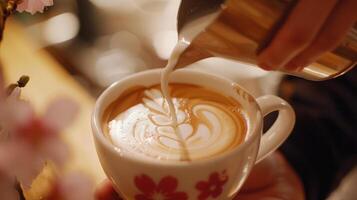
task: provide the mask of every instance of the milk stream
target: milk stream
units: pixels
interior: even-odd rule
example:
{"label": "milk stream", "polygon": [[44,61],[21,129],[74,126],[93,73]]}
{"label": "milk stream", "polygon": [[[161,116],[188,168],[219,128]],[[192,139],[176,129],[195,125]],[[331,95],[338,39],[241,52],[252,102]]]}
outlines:
{"label": "milk stream", "polygon": [[170,96],[169,89],[169,79],[170,75],[173,71],[177,63],[179,58],[183,51],[187,48],[187,44],[181,41],[179,41],[175,47],[166,66],[162,71],[161,78],[161,88],[163,96],[169,107],[170,115],[172,122],[172,127],[174,128],[175,134],[179,142],[182,151],[181,154],[181,160],[184,161],[189,161],[191,160],[185,143],[184,140],[177,127],[178,123],[177,122],[177,116],[174,104]]}
{"label": "milk stream", "polygon": [[180,31],[178,42],[173,50],[166,66],[162,71],[161,76],[161,89],[165,100],[168,104],[173,127],[175,131],[176,136],[180,142],[181,147],[182,149],[182,153],[181,160],[188,161],[190,160],[189,154],[185,143],[182,137],[177,128],[177,116],[173,101],[170,96],[169,89],[169,81],[171,73],[173,72],[181,55],[190,44],[193,39],[202,31],[218,16],[218,12],[216,12],[211,14],[201,17],[191,22],[184,26],[181,32]]}

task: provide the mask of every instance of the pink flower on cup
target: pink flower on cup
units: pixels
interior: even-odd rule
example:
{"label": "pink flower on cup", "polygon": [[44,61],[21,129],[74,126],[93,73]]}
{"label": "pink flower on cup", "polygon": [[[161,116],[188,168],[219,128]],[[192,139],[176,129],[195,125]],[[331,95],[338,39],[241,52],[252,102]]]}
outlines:
{"label": "pink flower on cup", "polygon": [[138,189],[142,192],[142,194],[138,194],[135,196],[135,200],[155,200],[159,199],[166,200],[186,200],[188,199],[188,195],[184,192],[180,192],[176,191],[178,186],[178,182],[176,178],[169,176],[164,177],[160,180],[158,184],[157,184],[148,176],[144,174],[143,174],[139,176],[136,176],[134,181],[137,188]]}
{"label": "pink flower on cup", "polygon": [[222,193],[223,189],[223,187],[228,180],[228,175],[227,177],[226,172],[225,170],[221,173],[215,172],[211,174],[208,181],[199,181],[196,185],[196,189],[200,190],[201,191],[198,197],[198,200],[205,200],[209,198],[210,197],[216,198]]}

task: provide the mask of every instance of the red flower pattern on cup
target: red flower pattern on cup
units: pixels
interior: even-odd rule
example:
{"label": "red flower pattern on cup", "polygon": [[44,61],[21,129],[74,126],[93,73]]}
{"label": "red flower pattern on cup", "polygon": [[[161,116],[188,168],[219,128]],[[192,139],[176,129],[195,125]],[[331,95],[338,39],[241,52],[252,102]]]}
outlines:
{"label": "red flower pattern on cup", "polygon": [[135,177],[134,181],[137,188],[138,189],[143,193],[142,194],[138,194],[135,196],[135,200],[186,200],[188,199],[188,195],[184,192],[177,192],[176,190],[178,186],[178,182],[176,178],[169,176],[164,177],[160,180],[158,184],[157,184],[148,176],[144,174]]}
{"label": "red flower pattern on cup", "polygon": [[196,185],[196,189],[200,190],[201,191],[198,197],[198,200],[205,200],[209,198],[210,197],[216,198],[222,193],[223,189],[223,187],[228,180],[228,177],[225,170],[221,173],[215,172],[211,173],[211,174],[208,181],[199,181]]}

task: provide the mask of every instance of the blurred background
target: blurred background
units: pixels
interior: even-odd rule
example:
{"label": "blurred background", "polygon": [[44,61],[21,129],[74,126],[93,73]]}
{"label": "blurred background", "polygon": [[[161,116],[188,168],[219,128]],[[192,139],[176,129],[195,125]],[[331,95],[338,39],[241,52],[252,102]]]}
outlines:
{"label": "blurred background", "polygon": [[[86,1],[80,0],[62,0],[54,2],[56,6],[51,7],[43,14],[34,15],[24,14],[16,15],[20,22],[25,25],[27,34],[36,40],[39,49],[44,48],[52,54],[92,95],[96,96],[106,87],[115,81],[133,73],[153,68],[163,67],[177,41],[176,18],[180,0],[90,0]],[[280,78],[279,74],[267,73],[257,68],[239,63],[216,58],[211,58],[195,64],[189,67],[221,74],[240,83],[256,96],[268,93],[274,93]],[[264,81],[264,86],[260,83]]]}

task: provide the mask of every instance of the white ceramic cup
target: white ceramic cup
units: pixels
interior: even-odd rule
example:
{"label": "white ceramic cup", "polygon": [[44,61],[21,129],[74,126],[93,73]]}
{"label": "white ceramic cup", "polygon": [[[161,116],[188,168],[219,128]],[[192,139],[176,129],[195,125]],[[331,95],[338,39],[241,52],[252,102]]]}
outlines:
{"label": "white ceramic cup", "polygon": [[[114,185],[116,189],[124,199],[137,200],[154,199],[183,200],[188,199],[197,200],[216,199],[221,200],[232,199],[237,193],[254,165],[280,146],[292,131],[295,121],[295,115],[293,110],[287,102],[278,97],[269,95],[255,99],[238,85],[227,79],[214,75],[187,69],[183,69],[173,72],[170,83],[183,83],[201,86],[231,97],[240,102],[245,111],[248,127],[245,140],[234,149],[211,158],[189,162],[175,161],[165,161],[132,154],[114,146],[103,134],[102,121],[104,110],[125,91],[136,86],[150,86],[159,84],[161,70],[151,70],[138,73],[117,82],[104,91],[97,101],[92,118],[92,128],[97,151],[101,164],[105,172]],[[262,136],[263,117],[273,111],[279,111],[278,118],[268,131]]]}

